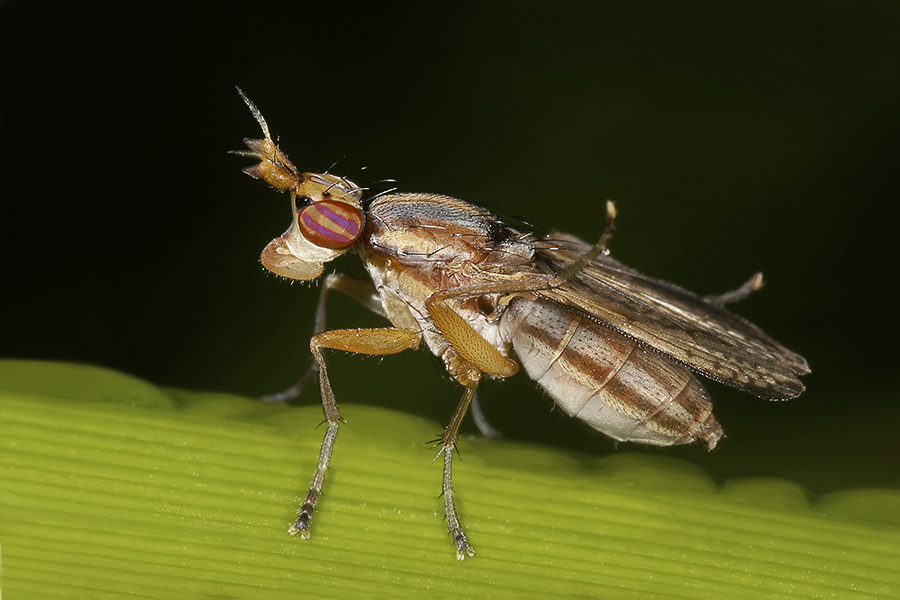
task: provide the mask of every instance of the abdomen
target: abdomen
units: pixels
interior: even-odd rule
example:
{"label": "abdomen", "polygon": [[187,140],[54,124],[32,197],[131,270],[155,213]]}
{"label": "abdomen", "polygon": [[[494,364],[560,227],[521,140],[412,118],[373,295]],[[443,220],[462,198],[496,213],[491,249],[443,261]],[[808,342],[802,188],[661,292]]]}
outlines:
{"label": "abdomen", "polygon": [[502,316],[501,327],[528,375],[540,384],[565,412],[582,420],[595,429],[615,439],[657,445],[685,444],[699,439],[706,441],[711,450],[723,433],[712,414],[712,405],[706,392],[689,369],[578,313],[551,302],[521,298],[513,299]]}

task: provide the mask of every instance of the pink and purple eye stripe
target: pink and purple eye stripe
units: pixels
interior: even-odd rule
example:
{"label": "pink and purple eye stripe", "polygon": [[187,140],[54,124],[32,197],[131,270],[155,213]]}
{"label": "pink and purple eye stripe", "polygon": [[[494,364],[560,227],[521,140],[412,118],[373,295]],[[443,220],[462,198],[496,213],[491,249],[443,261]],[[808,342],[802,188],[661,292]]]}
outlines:
{"label": "pink and purple eye stripe", "polygon": [[359,235],[361,227],[361,217],[359,211],[354,207],[348,204],[332,200],[324,200],[305,207],[299,214],[299,225],[304,236],[317,245],[330,248],[339,248],[347,246],[353,243]]}

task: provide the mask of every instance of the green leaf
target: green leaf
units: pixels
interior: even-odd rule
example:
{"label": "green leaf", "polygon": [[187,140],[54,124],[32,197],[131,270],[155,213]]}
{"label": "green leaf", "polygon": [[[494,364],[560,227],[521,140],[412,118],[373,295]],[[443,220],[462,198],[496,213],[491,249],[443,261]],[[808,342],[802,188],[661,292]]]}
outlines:
{"label": "green leaf", "polygon": [[424,443],[440,432],[439,424],[400,413],[351,404],[341,406],[345,418],[309,541],[285,533],[314,468],[323,431],[321,407],[291,408],[228,395],[162,389],[130,376],[90,366],[3,360],[0,364],[0,535],[3,591],[10,597],[206,597],[259,598],[411,596],[666,598],[899,597],[900,586],[900,491],[853,489],[813,500],[802,487],[783,479],[741,479],[717,486],[705,472],[685,461],[626,452],[603,457],[503,441],[464,438],[453,474],[461,514],[477,556],[458,563],[443,521],[439,462],[431,462],[437,450]]}

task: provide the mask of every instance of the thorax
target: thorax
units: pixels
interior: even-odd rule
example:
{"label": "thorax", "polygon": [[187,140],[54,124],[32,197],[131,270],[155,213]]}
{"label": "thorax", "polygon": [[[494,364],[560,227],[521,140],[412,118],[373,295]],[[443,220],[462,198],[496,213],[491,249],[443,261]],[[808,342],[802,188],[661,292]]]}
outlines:
{"label": "thorax", "polygon": [[[496,280],[528,268],[534,251],[532,238],[504,224],[495,216],[478,207],[451,197],[426,194],[391,194],[377,199],[366,211],[365,239],[362,248],[363,261],[381,297],[386,314],[395,326],[421,332],[430,350],[447,363],[449,343],[432,327],[424,301],[435,292]],[[509,353],[509,343],[503,339],[498,324],[504,308],[498,302],[498,298],[489,295],[462,299],[450,299],[449,304],[477,332],[505,355]]]}

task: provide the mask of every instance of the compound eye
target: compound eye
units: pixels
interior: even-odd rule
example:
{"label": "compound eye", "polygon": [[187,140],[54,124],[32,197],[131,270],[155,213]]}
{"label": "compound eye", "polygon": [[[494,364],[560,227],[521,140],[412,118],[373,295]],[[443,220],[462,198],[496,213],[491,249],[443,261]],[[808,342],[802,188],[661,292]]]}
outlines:
{"label": "compound eye", "polygon": [[352,245],[360,235],[362,223],[362,215],[359,209],[344,202],[333,200],[324,200],[304,206],[298,215],[298,226],[303,237],[317,246],[330,249],[341,249]]}

